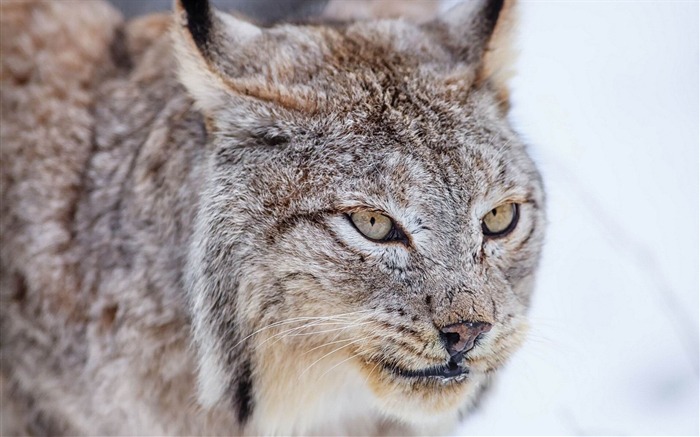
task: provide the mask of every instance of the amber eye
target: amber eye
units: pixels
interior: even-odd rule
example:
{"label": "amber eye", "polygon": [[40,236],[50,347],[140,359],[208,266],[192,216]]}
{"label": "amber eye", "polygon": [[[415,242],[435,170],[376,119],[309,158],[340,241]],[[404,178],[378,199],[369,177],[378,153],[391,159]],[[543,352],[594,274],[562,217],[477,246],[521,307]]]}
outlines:
{"label": "amber eye", "polygon": [[395,233],[395,227],[392,219],[383,214],[371,211],[358,211],[350,214],[350,219],[359,232],[369,239],[373,240],[388,241],[394,239],[391,234]]}
{"label": "amber eye", "polygon": [[517,224],[519,216],[519,206],[515,203],[505,203],[493,209],[482,218],[482,229],[485,235],[491,237],[498,237],[503,236],[511,232]]}

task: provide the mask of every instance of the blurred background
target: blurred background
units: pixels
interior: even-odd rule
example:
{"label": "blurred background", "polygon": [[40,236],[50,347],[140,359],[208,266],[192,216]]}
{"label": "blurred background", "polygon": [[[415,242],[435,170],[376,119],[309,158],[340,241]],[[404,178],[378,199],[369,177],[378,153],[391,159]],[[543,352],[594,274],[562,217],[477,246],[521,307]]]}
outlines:
{"label": "blurred background", "polygon": [[[674,435],[699,435],[699,249],[698,245],[699,153],[699,4],[695,1],[520,1],[521,18],[516,43],[520,51],[513,85],[511,122],[530,145],[530,150],[542,170],[548,194],[549,231],[531,314],[532,331],[529,340],[501,374],[494,389],[480,407],[459,429],[460,434],[589,435],[593,434]],[[213,1],[225,10],[236,9],[263,22],[319,14],[326,1],[282,0]],[[127,17],[169,8],[171,0],[113,0]],[[455,1],[442,1],[439,8],[448,9]]]}

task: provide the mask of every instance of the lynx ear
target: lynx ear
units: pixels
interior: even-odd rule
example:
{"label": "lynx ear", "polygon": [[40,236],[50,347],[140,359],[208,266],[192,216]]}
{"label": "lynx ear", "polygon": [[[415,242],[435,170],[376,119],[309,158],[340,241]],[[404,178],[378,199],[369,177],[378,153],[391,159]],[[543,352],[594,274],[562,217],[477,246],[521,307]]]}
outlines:
{"label": "lynx ear", "polygon": [[[294,49],[293,38],[286,38],[285,29],[277,29],[275,35],[270,35],[270,31],[238,18],[211,8],[207,0],[175,0],[175,10],[176,18],[173,35],[181,82],[188,90],[202,111],[208,115],[224,107],[231,108],[234,99],[238,105],[252,99],[269,103],[287,109],[308,109],[309,99],[306,90],[301,90],[290,80],[289,71],[299,71],[296,65],[290,65],[295,59],[287,54]],[[313,67],[313,62],[308,62],[301,69]]]}
{"label": "lynx ear", "polygon": [[[181,83],[185,86],[204,113],[210,113],[225,104],[234,92],[220,64],[220,55],[227,45],[241,45],[257,37],[263,31],[252,24],[230,17],[225,24],[226,16],[211,9],[208,2],[204,0],[175,0],[175,20],[173,32],[174,46],[179,68],[179,76]],[[230,43],[223,38],[230,38]]]}
{"label": "lynx ear", "polygon": [[515,58],[515,51],[511,43],[516,17],[515,0],[468,0],[454,7],[442,14],[436,21],[439,28],[446,32],[447,44],[463,62],[477,66],[477,81],[489,81],[501,96],[504,104],[507,105],[508,95],[507,81],[512,77]]}

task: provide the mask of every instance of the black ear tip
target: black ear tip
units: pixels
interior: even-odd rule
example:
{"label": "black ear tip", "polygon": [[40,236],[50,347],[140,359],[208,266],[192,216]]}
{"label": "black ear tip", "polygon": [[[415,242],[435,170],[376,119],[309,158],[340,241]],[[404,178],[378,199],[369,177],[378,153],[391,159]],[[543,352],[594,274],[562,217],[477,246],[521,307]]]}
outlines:
{"label": "black ear tip", "polygon": [[486,21],[491,29],[495,26],[498,21],[501,12],[504,6],[505,0],[487,0],[483,16]]}
{"label": "black ear tip", "polygon": [[187,27],[195,43],[200,50],[204,49],[209,39],[212,25],[212,19],[210,6],[208,0],[178,0],[180,4],[186,13],[187,19]]}

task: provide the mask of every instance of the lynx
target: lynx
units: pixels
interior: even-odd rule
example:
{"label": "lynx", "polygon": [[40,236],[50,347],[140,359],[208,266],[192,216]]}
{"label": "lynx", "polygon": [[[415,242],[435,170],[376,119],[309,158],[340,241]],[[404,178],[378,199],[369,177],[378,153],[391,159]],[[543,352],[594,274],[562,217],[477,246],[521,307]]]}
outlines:
{"label": "lynx", "polygon": [[98,435],[447,434],[476,405],[492,379],[525,338],[527,313],[545,227],[543,187],[538,172],[508,120],[509,34],[513,5],[497,0],[470,1],[426,20],[374,19],[261,26],[210,7],[206,1],[179,0],[172,14],[153,15],[126,22],[105,2],[2,2],[1,306],[2,434]]}

